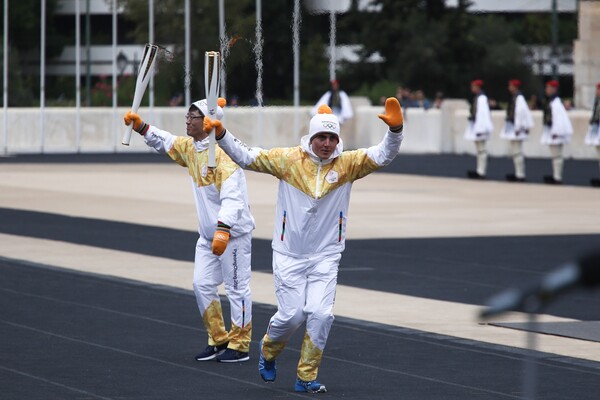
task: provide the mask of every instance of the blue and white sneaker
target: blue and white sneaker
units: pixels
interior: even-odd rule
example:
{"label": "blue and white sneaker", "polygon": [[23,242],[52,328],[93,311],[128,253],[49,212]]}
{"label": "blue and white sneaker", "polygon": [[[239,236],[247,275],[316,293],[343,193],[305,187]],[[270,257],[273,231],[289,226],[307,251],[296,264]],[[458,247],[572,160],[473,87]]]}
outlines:
{"label": "blue and white sneaker", "polygon": [[215,359],[219,355],[223,353],[227,348],[229,342],[223,344],[218,346],[213,346],[209,345],[200,353],[195,356],[195,361],[207,361]]}
{"label": "blue and white sneaker", "polygon": [[262,347],[263,341],[262,343],[262,339],[259,346],[259,353],[260,353],[258,365],[258,369],[261,376],[264,381],[268,383],[274,382],[276,378],[276,364],[275,360],[267,361],[263,355],[262,351]]}
{"label": "blue and white sneaker", "polygon": [[295,391],[298,392],[319,393],[323,393],[327,392],[326,387],[322,384],[315,380],[313,381],[304,381],[297,378],[295,384]]}

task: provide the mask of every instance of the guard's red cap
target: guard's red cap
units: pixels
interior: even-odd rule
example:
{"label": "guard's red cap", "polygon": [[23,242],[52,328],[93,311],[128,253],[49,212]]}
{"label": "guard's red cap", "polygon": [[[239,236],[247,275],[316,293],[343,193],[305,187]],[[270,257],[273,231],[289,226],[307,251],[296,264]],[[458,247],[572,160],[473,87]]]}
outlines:
{"label": "guard's red cap", "polygon": [[513,80],[509,80],[509,84],[516,87],[520,87],[521,85],[521,81],[517,79],[511,79]]}
{"label": "guard's red cap", "polygon": [[484,83],[483,80],[479,79],[478,79],[471,81],[471,85],[473,85],[477,86],[482,87]]}
{"label": "guard's red cap", "polygon": [[556,80],[551,80],[546,83],[547,86],[549,86],[557,88],[559,87],[559,82]]}

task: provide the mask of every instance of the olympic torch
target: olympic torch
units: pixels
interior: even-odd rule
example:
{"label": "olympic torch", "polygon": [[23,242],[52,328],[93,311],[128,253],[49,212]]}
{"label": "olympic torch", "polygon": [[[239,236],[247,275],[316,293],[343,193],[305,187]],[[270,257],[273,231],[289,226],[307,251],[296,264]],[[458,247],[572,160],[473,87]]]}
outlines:
{"label": "olympic torch", "polygon": [[[159,46],[154,44],[146,44],[142,60],[139,66],[132,107],[131,109],[133,113],[137,113],[154,68],[157,57]],[[127,129],[122,140],[122,144],[128,146],[130,143],[133,126],[133,124],[130,124]]]}
{"label": "olympic torch", "polygon": [[[220,76],[220,53],[216,51],[207,51],[205,54],[205,86],[208,114],[211,119],[215,119],[217,112],[217,102],[219,90]],[[215,146],[216,146],[215,133],[214,128],[209,135],[208,160],[208,167],[212,168],[216,167]]]}

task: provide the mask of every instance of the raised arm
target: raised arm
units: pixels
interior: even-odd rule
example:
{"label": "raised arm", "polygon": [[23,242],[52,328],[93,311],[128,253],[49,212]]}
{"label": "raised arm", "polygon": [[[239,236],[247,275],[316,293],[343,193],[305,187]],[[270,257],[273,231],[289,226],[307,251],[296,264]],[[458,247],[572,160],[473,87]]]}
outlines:
{"label": "raised arm", "polygon": [[286,158],[286,152],[290,149],[286,148],[278,148],[267,150],[257,147],[251,147],[241,141],[223,127],[222,122],[205,117],[204,120],[204,131],[210,131],[214,126],[217,141],[221,149],[237,164],[243,168],[280,177],[284,171],[285,167],[281,161]]}
{"label": "raised arm", "polygon": [[379,114],[378,117],[386,123],[389,128],[382,141],[378,144],[367,149],[367,155],[376,162],[380,167],[389,164],[395,157],[398,153],[403,137],[403,116],[401,107],[398,100],[393,96],[385,100],[385,114]]}
{"label": "raised arm", "polygon": [[147,145],[152,148],[161,153],[167,153],[173,146],[177,137],[168,132],[160,130],[155,127],[151,127],[149,124],[145,123],[139,115],[129,110],[124,116],[125,125],[133,124],[133,129],[141,135],[142,135]]}

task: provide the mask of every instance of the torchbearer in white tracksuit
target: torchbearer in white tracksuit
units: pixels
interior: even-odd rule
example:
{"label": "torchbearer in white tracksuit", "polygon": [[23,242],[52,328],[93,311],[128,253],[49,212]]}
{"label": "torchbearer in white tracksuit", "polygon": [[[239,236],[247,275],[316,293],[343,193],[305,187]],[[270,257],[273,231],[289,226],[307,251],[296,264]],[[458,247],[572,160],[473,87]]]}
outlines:
{"label": "torchbearer in white tracksuit", "polygon": [[[124,118],[126,125],[133,123],[133,128],[144,137],[146,144],[161,153],[165,153],[178,164],[188,169],[198,216],[198,226],[199,238],[196,244],[193,279],[193,287],[198,307],[208,334],[208,346],[194,358],[199,361],[240,362],[248,360],[252,326],[252,302],[250,286],[251,260],[251,238],[255,223],[248,206],[245,173],[217,146],[215,155],[217,167],[208,168],[208,137],[203,128],[203,117],[208,114],[206,99],[191,104],[186,115],[186,129],[187,137],[177,136],[145,123],[137,113],[127,112]],[[231,312],[231,330],[226,331],[218,289],[223,282],[230,304]],[[224,99],[220,99],[215,118],[222,119]]]}
{"label": "torchbearer in white tracksuit", "polygon": [[[596,86],[596,93],[592,113],[590,120],[588,133],[586,134],[585,141],[586,145],[595,146],[597,153],[599,164],[600,167],[600,133],[599,129],[600,121],[600,82]],[[593,178],[590,180],[590,184],[596,187],[600,187],[600,175],[599,178]]]}
{"label": "torchbearer in white tracksuit", "polygon": [[555,80],[551,80],[546,83],[545,88],[546,97],[543,112],[543,127],[541,141],[542,144],[549,145],[552,159],[552,168],[553,174],[544,176],[544,182],[550,184],[561,184],[563,171],[563,146],[570,142],[573,132],[573,128],[564,106],[557,94],[559,83]]}
{"label": "torchbearer in white tracksuit", "polygon": [[510,140],[515,173],[506,175],[506,180],[514,182],[524,182],[526,177],[525,168],[525,161],[523,153],[523,141],[527,140],[529,136],[529,131],[534,125],[532,116],[526,101],[520,90],[521,82],[516,79],[511,79],[508,84],[508,90],[511,95],[507,109],[505,124],[500,134],[500,138]]}
{"label": "torchbearer in white tracksuit", "polygon": [[465,139],[474,142],[476,147],[476,171],[467,171],[467,176],[472,179],[485,179],[487,168],[487,154],[486,143],[493,131],[493,126],[491,118],[491,114],[487,97],[482,90],[483,84],[482,80],[478,79],[471,82],[471,91],[474,96],[471,104],[469,120],[464,136]]}
{"label": "torchbearer in white tracksuit", "polygon": [[387,98],[385,112],[379,116],[389,127],[380,143],[369,148],[343,152],[339,121],[327,105],[322,105],[310,121],[309,134],[302,137],[300,146],[267,150],[245,145],[224,129],[220,121],[205,121],[205,131],[216,128],[218,144],[236,163],[245,168],[273,175],[279,179],[276,219],[272,241],[273,255],[273,271],[278,310],[272,317],[260,347],[259,372],[265,382],[274,382],[276,375],[275,360],[284,349],[294,332],[306,321],[306,327],[297,372],[295,390],[302,392],[326,392],[325,386],[317,381],[318,370],[334,316],[332,311],[334,303],[338,269],[345,243],[350,193],[353,182],[389,164],[397,154],[402,140],[403,115],[397,98]]}

